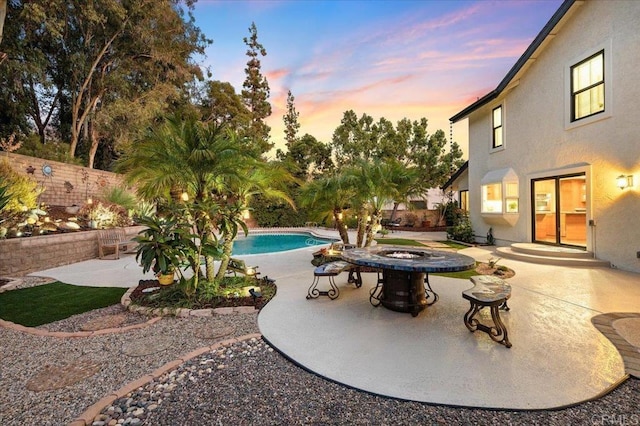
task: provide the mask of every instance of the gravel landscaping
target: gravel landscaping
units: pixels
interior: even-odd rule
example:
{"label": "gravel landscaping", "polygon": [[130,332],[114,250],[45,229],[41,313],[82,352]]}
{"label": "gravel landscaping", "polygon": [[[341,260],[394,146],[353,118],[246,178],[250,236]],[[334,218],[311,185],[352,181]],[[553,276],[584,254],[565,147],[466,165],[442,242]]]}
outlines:
{"label": "gravel landscaping", "polygon": [[[630,379],[604,398],[562,410],[523,412],[458,408],[395,400],[357,391],[323,379],[294,365],[260,339],[250,339],[198,356],[106,407],[93,423],[97,426],[123,424],[172,425],[217,424],[229,425],[298,424],[526,424],[555,425],[578,424],[639,424],[640,380]],[[64,338],[42,337],[0,328],[0,345],[3,362],[0,372],[0,423],[4,425],[58,425],[70,423],[88,407],[126,384],[193,350],[233,336],[237,337],[257,332],[256,314],[234,314],[199,318],[166,318],[145,328],[124,333],[84,338]],[[118,306],[80,315],[43,327],[58,330],[78,330],[101,315],[118,315]],[[76,382],[57,389],[54,374],[77,375]],[[43,372],[49,375],[48,381],[41,379],[37,391],[29,390],[27,384],[35,378],[44,377]],[[146,318],[127,313],[125,323],[145,322]],[[69,366],[91,366],[90,370],[79,371]]]}

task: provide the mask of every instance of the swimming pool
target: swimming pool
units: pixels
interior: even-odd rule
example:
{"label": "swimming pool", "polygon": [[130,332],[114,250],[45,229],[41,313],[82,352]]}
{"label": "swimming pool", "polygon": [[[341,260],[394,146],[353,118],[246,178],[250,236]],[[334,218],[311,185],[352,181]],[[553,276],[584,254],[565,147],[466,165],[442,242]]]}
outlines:
{"label": "swimming pool", "polygon": [[285,251],[307,247],[328,244],[338,240],[317,237],[307,233],[289,233],[285,234],[249,234],[246,238],[242,235],[235,240],[233,248],[233,255],[259,254]]}

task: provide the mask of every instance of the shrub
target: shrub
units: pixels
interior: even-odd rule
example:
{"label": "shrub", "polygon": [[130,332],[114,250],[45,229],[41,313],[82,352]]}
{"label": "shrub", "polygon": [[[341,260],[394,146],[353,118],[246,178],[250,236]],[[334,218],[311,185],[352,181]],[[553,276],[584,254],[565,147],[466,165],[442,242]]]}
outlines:
{"label": "shrub", "polygon": [[0,180],[7,189],[7,193],[10,197],[3,209],[3,213],[14,214],[38,208],[38,197],[44,192],[44,188],[42,187],[34,180],[17,172],[12,168],[7,160],[3,160],[0,164]]}
{"label": "shrub", "polygon": [[447,231],[447,237],[450,239],[469,243],[473,243],[475,240],[474,234],[470,220],[467,216],[464,216],[458,220],[457,224],[451,227]]}
{"label": "shrub", "polygon": [[76,158],[69,155],[69,144],[65,143],[52,141],[42,144],[37,134],[32,134],[23,140],[20,148],[16,152],[18,154],[62,162],[69,164],[73,164],[82,165],[82,159]]}

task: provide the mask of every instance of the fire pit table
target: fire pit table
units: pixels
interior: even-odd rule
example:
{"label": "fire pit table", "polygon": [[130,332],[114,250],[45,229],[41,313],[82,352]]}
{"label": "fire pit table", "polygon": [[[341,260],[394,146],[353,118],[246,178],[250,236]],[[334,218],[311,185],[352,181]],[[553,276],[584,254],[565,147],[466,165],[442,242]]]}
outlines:
{"label": "fire pit table", "polygon": [[377,306],[381,304],[388,309],[400,312],[407,312],[416,317],[426,306],[431,305],[438,300],[438,294],[433,291],[428,280],[428,272],[453,272],[471,269],[475,264],[475,260],[468,256],[450,252],[438,251],[414,247],[382,246],[352,249],[342,252],[342,259],[357,265],[381,269],[376,287],[370,291],[370,301],[373,306]]}

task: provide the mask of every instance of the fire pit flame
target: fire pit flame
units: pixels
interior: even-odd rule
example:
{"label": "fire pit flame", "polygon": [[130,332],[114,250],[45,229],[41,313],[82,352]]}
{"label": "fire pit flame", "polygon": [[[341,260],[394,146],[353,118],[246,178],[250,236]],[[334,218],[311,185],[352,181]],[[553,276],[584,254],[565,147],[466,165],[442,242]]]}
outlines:
{"label": "fire pit flame", "polygon": [[408,252],[401,252],[395,251],[397,252],[393,252],[385,253],[386,258],[387,257],[401,259],[413,259],[417,258],[422,257],[421,254]]}

